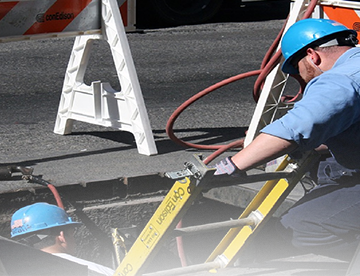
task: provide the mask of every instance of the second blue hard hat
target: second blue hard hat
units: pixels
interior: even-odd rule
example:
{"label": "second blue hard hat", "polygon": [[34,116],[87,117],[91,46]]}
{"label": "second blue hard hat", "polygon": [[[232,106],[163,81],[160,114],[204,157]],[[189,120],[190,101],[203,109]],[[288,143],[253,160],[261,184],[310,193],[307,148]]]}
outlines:
{"label": "second blue hard hat", "polygon": [[76,226],[81,225],[81,223],[73,221],[62,208],[51,204],[41,202],[29,205],[20,209],[13,214],[11,222],[11,238],[26,234],[34,232],[61,226],[70,225]]}

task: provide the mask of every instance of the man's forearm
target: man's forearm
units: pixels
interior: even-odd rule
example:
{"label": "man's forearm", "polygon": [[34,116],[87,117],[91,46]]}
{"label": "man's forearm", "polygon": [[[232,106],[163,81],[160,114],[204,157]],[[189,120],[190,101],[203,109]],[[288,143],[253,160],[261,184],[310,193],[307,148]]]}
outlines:
{"label": "man's forearm", "polygon": [[267,162],[292,151],[297,148],[297,144],[293,141],[285,140],[281,138],[267,134],[263,133],[256,137],[252,143],[232,157],[231,159],[238,168],[242,170],[246,170],[250,169]]}

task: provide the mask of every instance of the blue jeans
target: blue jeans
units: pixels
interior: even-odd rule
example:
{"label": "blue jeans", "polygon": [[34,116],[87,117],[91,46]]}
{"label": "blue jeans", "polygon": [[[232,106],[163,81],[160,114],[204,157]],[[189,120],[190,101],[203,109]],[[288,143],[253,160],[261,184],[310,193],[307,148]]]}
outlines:
{"label": "blue jeans", "polygon": [[321,162],[320,161],[318,173],[318,186],[305,195],[291,208],[282,216],[280,222],[289,234],[294,247],[306,253],[312,253],[326,255],[337,258],[349,260],[353,255],[359,243],[360,237],[360,173],[355,170],[350,170],[343,167],[331,158]]}

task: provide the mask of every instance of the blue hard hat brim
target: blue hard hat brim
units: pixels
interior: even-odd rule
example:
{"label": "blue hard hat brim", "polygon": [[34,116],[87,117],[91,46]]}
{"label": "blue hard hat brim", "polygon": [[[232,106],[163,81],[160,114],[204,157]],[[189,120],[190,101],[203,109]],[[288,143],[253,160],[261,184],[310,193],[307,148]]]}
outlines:
{"label": "blue hard hat brim", "polygon": [[26,232],[22,232],[16,233],[15,234],[11,233],[11,238],[14,238],[20,236],[28,236],[28,234],[34,234],[37,232],[42,232],[42,231],[50,229],[63,228],[70,226],[77,227],[82,225],[82,223],[80,222],[66,222],[68,223],[56,226],[52,225],[47,227],[45,227],[39,230],[40,229],[29,230],[31,231],[27,230]]}
{"label": "blue hard hat brim", "polygon": [[281,67],[281,70],[285,73],[292,75],[296,75],[299,74],[298,68],[297,70],[294,66],[291,65],[291,60],[293,59],[288,59],[286,60],[285,60]]}

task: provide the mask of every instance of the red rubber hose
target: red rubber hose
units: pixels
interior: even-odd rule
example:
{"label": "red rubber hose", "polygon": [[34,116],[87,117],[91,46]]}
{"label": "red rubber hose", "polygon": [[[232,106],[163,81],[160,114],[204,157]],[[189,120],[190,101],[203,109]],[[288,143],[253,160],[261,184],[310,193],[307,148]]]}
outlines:
{"label": "red rubber hose", "polygon": [[[285,23],[278,35],[263,58],[260,70],[250,71],[250,72],[237,75],[224,80],[209,87],[201,91],[190,98],[177,108],[169,118],[166,127],[167,134],[171,140],[180,145],[192,148],[217,150],[205,159],[204,163],[208,164],[215,158],[227,150],[236,147],[243,147],[244,139],[230,143],[227,145],[202,145],[186,142],[178,138],[174,133],[173,127],[176,120],[185,109],[199,99],[219,88],[236,81],[252,76],[259,75],[255,82],[253,92],[253,97],[256,103],[260,97],[261,89],[267,76],[275,66],[279,63],[281,56],[281,51],[279,50],[274,54],[275,50],[278,46],[282,36],[285,27]],[[186,258],[182,238],[181,236],[176,238],[178,253],[182,266],[186,266]],[[302,18],[302,19],[309,18],[313,12],[317,4],[317,0],[311,0]],[[293,76],[300,84],[300,90],[297,95],[289,101],[294,101],[301,94],[305,86],[303,80],[298,76]],[[182,220],[180,220],[176,228],[182,228]]]}
{"label": "red rubber hose", "polygon": [[173,127],[176,120],[184,110],[196,101],[213,91],[219,88],[231,83],[247,77],[254,76],[260,74],[261,70],[254,70],[256,71],[251,71],[247,73],[240,74],[224,80],[207,88],[196,94],[179,106],[173,113],[169,118],[166,127],[166,132],[170,139],[176,143],[185,147],[195,148],[200,149],[204,149],[217,150],[224,145],[200,145],[186,142],[180,139],[174,134]]}
{"label": "red rubber hose", "polygon": [[63,209],[64,209],[64,206],[61,198],[56,188],[52,184],[48,184],[47,186],[51,191],[53,194],[58,206],[59,207]]}

